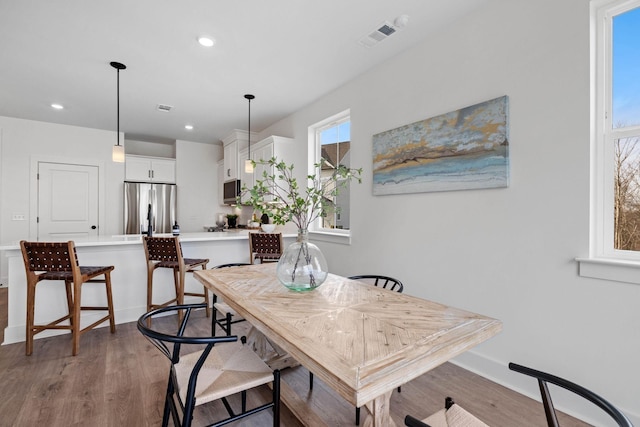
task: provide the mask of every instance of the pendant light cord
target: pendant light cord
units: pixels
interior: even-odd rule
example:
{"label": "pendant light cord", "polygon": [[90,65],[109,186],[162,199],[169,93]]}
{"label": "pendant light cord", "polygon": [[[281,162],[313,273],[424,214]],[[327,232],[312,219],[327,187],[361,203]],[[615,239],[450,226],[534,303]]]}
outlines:
{"label": "pendant light cord", "polygon": [[251,100],[255,98],[255,96],[251,94],[245,94],[244,96],[248,101],[248,159],[250,160],[251,156],[250,155],[251,134],[250,136],[251,130]]}
{"label": "pendant light cord", "polygon": [[120,111],[119,104],[119,92],[120,94],[119,85],[119,74],[120,70],[122,70],[126,69],[126,65],[113,61],[115,62],[110,62],[110,65],[117,70],[117,135],[116,133],[117,139],[117,144],[115,145],[119,146],[119,109]]}
{"label": "pendant light cord", "polygon": [[115,144],[119,146],[119,107],[119,75],[120,69],[117,69],[117,144]]}

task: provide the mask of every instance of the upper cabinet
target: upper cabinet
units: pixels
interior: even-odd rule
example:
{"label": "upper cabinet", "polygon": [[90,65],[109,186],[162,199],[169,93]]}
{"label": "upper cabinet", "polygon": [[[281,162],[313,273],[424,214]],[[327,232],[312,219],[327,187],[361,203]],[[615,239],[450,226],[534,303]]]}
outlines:
{"label": "upper cabinet", "polygon": [[[224,182],[241,179],[241,169],[245,164],[240,162],[239,153],[247,148],[248,140],[248,132],[240,130],[233,130],[229,135],[222,140],[224,148],[224,155],[223,178]],[[252,139],[255,137],[255,133],[251,133]]]}
{"label": "upper cabinet", "polygon": [[[271,136],[251,145],[251,151],[250,155],[251,159],[257,162],[261,160],[267,161],[274,157],[279,161],[283,161],[288,164],[292,164],[293,139],[279,136]],[[244,162],[248,157],[248,150],[241,150],[240,156],[242,168],[241,179],[243,184],[248,188],[252,188],[256,180],[262,180],[265,172],[269,175],[273,175],[275,171],[273,167],[269,165],[265,165],[257,164],[253,173],[244,173]],[[245,202],[245,197],[243,197],[243,202]]]}
{"label": "upper cabinet", "polygon": [[225,182],[228,181],[238,179],[238,141],[234,141],[224,145],[224,175],[223,177]]}
{"label": "upper cabinet", "polygon": [[125,180],[130,181],[169,183],[176,183],[176,163],[175,159],[147,157],[132,155],[126,155],[125,160]]}

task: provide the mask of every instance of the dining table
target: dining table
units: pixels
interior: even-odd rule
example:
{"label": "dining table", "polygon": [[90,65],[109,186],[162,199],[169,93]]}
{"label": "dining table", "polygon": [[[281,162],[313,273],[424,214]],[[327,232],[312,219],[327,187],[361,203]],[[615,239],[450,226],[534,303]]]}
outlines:
{"label": "dining table", "polygon": [[[502,321],[407,294],[395,292],[330,273],[322,285],[312,290],[302,292],[290,290],[280,283],[276,274],[277,263],[196,271],[195,278],[222,299],[272,343],[306,368],[354,406],[367,408],[365,427],[396,426],[389,412],[390,398],[393,390],[492,337],[502,331]],[[313,413],[293,390],[283,384],[281,390],[283,403],[307,426],[326,425],[318,414]]]}

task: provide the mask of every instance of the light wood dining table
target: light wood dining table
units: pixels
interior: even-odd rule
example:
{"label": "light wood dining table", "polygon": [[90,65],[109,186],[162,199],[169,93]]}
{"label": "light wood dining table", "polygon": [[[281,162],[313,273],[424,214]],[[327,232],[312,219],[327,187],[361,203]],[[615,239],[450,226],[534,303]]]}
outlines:
{"label": "light wood dining table", "polygon": [[[256,329],[352,404],[359,407],[365,406],[369,412],[364,422],[365,427],[396,426],[389,413],[390,398],[393,390],[499,333],[502,328],[502,321],[412,296],[383,289],[333,274],[317,289],[305,292],[290,291],[279,282],[276,276],[276,263],[195,272],[195,277],[234,309]],[[321,418],[312,413],[285,383],[282,389],[282,400],[305,425],[323,425]]]}

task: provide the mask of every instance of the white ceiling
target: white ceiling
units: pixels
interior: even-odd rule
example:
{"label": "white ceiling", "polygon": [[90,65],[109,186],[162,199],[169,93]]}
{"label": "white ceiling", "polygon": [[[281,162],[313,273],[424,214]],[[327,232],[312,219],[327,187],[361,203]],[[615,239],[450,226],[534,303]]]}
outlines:
{"label": "white ceiling", "polygon": [[[395,56],[488,0],[186,0],[0,0],[0,116],[5,116],[109,130],[116,130],[116,70],[109,65],[112,60],[124,63],[128,68],[120,72],[120,128],[128,138],[162,142],[175,139],[217,143],[233,129],[247,129],[247,102],[242,95],[250,93],[257,97],[251,104],[252,131],[259,131],[335,89],[374,66]],[[371,48],[362,47],[358,41],[387,21],[391,23],[400,15],[409,15],[409,22],[403,29]],[[210,35],[217,41],[213,48],[202,48],[195,39],[202,34]],[[170,113],[156,111],[158,103],[174,106]],[[65,110],[53,110],[49,105],[54,102],[64,104]],[[191,132],[183,129],[187,122],[195,127]]]}

